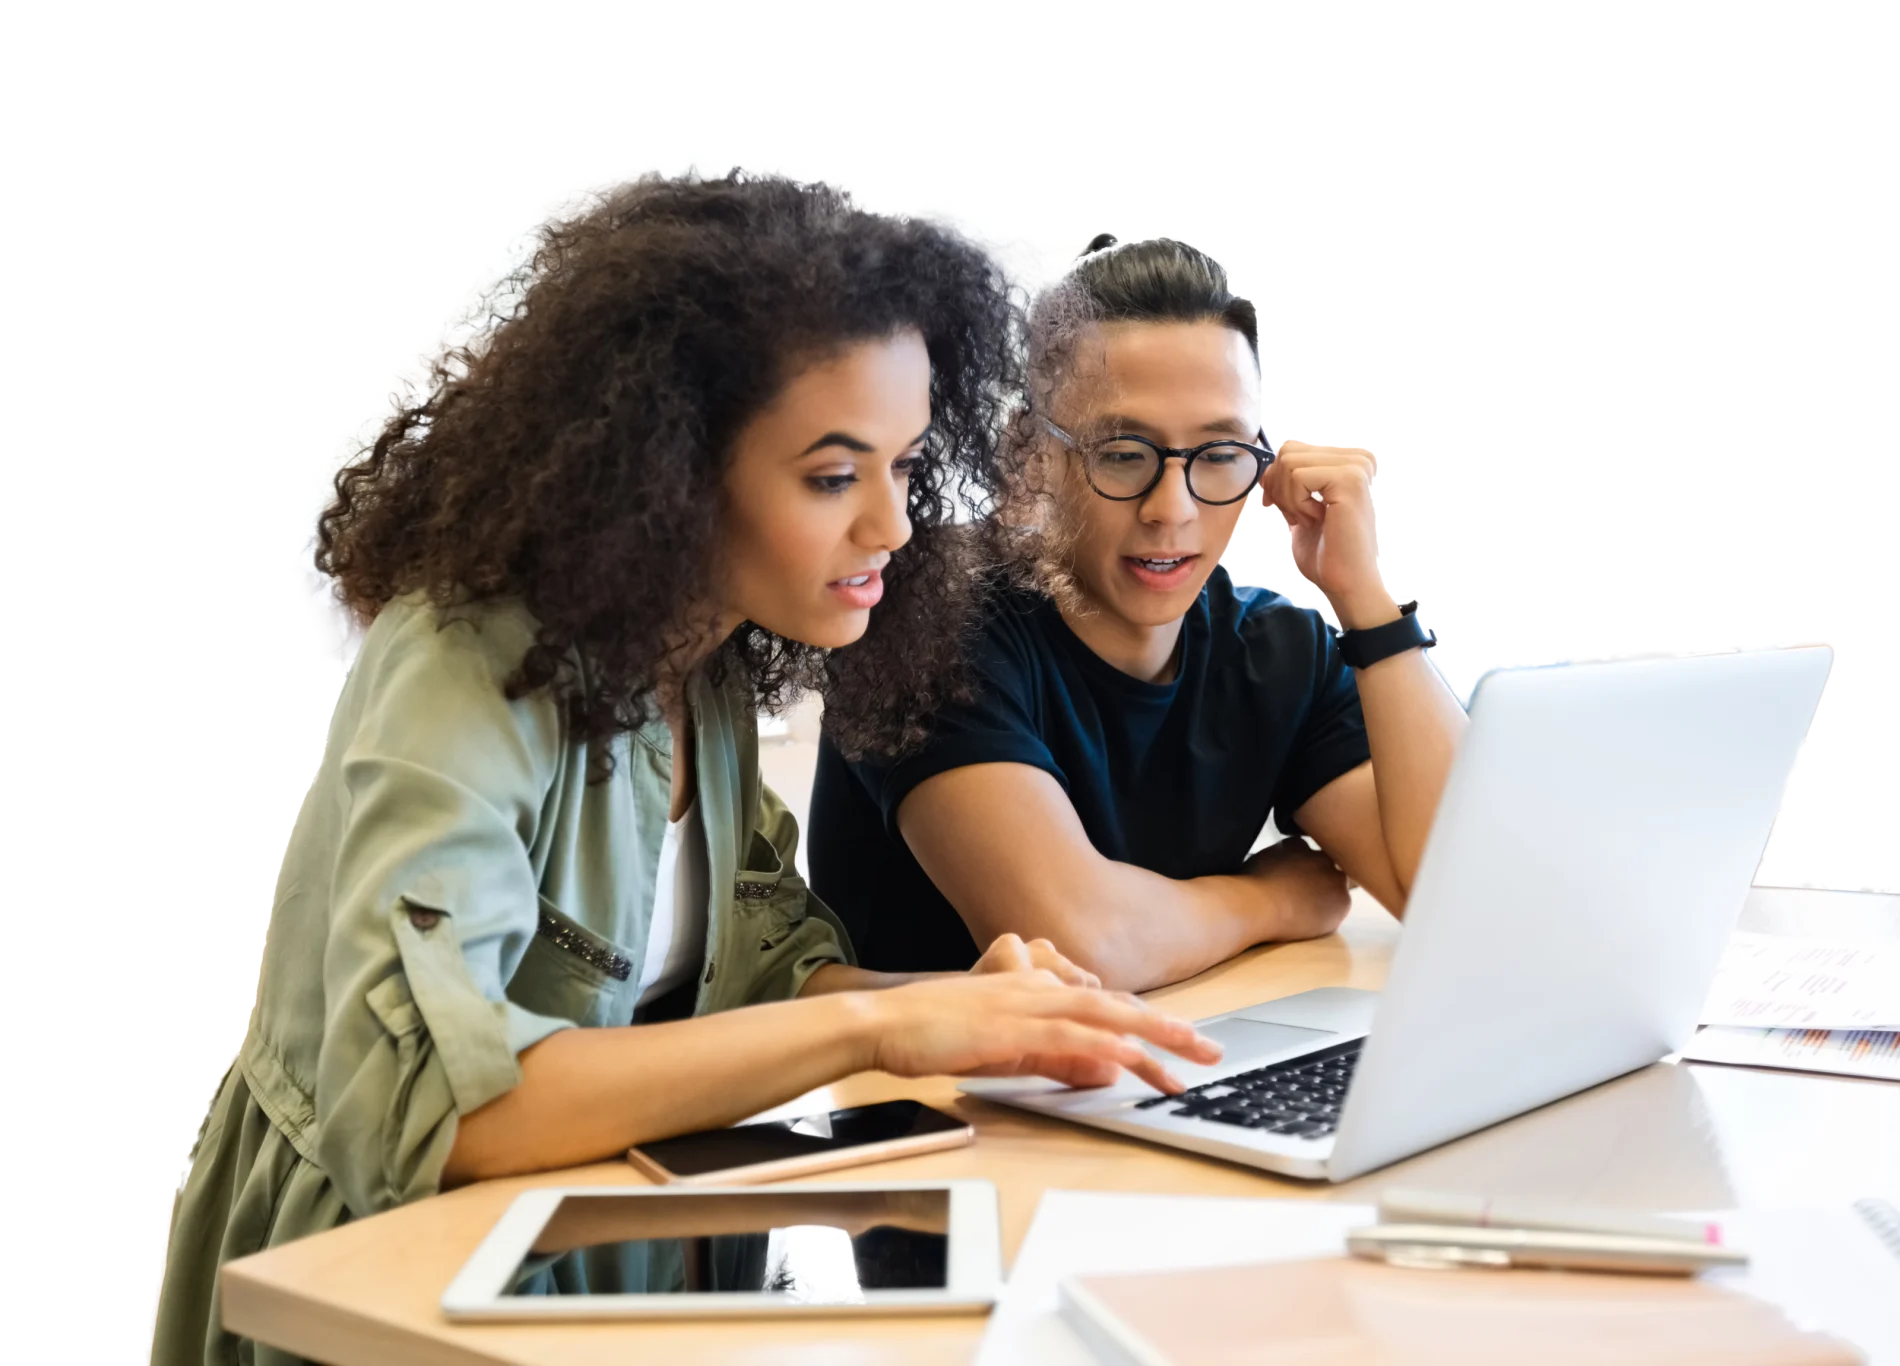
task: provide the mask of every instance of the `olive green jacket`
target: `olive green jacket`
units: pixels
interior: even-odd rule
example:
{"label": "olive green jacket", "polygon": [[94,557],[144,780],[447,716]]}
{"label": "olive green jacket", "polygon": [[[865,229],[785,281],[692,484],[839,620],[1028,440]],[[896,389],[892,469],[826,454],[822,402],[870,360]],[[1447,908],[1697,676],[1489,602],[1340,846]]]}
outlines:
{"label": "olive green jacket", "polygon": [[[591,747],[567,739],[557,702],[544,690],[511,702],[503,690],[533,639],[536,624],[521,606],[487,604],[441,611],[409,599],[389,604],[368,631],[334,714],[321,767],[298,816],[279,878],[255,1007],[244,1044],[208,1115],[175,1209],[152,1358],[156,1364],[283,1360],[276,1352],[221,1332],[214,1276],[222,1262],[435,1193],[459,1118],[510,1090],[521,1078],[518,1053],[562,1028],[629,1024],[635,1008],[671,791],[671,734],[661,722],[611,741],[612,776],[590,784]],[[760,780],[754,711],[743,688],[698,684],[692,695],[697,786],[710,870],[706,952],[694,1014],[794,996],[819,966],[851,958],[847,936],[831,912],[809,894],[793,866],[796,822]]]}

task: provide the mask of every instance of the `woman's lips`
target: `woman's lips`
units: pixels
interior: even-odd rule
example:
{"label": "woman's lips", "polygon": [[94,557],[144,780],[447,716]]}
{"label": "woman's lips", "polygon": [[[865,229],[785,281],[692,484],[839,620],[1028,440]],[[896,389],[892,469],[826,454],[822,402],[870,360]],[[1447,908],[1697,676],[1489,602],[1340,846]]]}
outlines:
{"label": "woman's lips", "polygon": [[853,609],[862,610],[872,608],[880,601],[883,594],[881,571],[873,570],[862,574],[834,581],[827,585],[828,591],[834,595],[845,605]]}
{"label": "woman's lips", "polygon": [[1191,579],[1199,554],[1148,557],[1123,556],[1121,561],[1129,574],[1143,586],[1159,591],[1168,591],[1182,586]]}

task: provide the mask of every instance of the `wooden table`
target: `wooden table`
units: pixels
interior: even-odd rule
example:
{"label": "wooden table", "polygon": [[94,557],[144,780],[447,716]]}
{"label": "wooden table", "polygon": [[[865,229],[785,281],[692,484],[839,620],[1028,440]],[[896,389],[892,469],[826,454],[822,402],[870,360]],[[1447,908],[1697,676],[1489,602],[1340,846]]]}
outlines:
{"label": "wooden table", "polygon": [[[990,1179],[999,1190],[1005,1256],[1012,1260],[1045,1188],[1369,1200],[1388,1183],[1664,1210],[1846,1202],[1869,1193],[1900,1195],[1900,1085],[1665,1062],[1341,1186],[1298,1182],[961,1097],[947,1078],[906,1081],[878,1073],[854,1077],[809,1097],[810,1110],[909,1096],[968,1117],[979,1129],[976,1145],[815,1179]],[[609,1163],[465,1188],[229,1264],[223,1272],[224,1320],[231,1330],[339,1366],[648,1361],[811,1364],[968,1362],[983,1331],[983,1318],[450,1326],[436,1308],[443,1288],[516,1193],[536,1185],[645,1185],[627,1163]],[[1169,1010],[1196,1018],[1320,985],[1380,986],[1399,930],[1382,909],[1363,901],[1334,937],[1254,951],[1150,997]],[[1757,892],[1742,923],[1765,930],[1900,938],[1900,898]]]}

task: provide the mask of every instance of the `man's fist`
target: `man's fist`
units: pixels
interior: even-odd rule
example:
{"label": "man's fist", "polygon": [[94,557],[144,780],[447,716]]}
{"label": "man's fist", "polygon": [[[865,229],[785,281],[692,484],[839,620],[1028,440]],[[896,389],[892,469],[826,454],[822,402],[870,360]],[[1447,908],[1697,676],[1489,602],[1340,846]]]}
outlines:
{"label": "man's fist", "polygon": [[1242,866],[1243,875],[1258,880],[1271,899],[1265,923],[1270,932],[1262,936],[1262,942],[1317,938],[1334,932],[1350,908],[1349,886],[1345,874],[1327,857],[1298,836],[1287,838],[1252,855]]}

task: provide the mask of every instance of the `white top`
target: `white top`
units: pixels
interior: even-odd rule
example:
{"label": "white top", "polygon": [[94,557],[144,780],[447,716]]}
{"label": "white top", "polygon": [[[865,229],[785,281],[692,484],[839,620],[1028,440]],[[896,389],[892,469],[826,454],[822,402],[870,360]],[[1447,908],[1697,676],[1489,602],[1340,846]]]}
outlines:
{"label": "white top", "polygon": [[703,825],[696,798],[682,819],[668,823],[660,853],[651,922],[636,1007],[645,1007],[695,975],[704,957],[707,932],[709,874]]}

